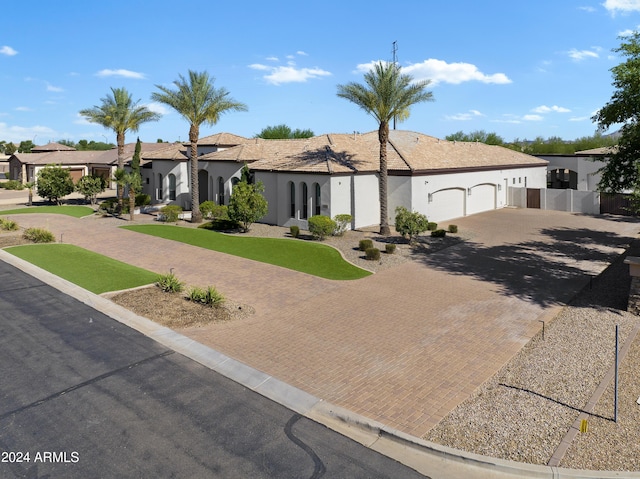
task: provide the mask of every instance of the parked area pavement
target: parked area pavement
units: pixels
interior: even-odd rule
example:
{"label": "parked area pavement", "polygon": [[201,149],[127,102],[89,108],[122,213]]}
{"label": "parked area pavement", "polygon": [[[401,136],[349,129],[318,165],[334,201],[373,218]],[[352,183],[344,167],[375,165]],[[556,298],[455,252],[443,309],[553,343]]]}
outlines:
{"label": "parked area pavement", "polygon": [[[333,281],[116,228],[130,223],[123,219],[92,217],[78,219],[57,215],[16,215],[12,218],[24,227],[37,226],[49,228],[60,240],[160,273],[172,271],[186,283],[199,286],[214,285],[232,300],[251,305],[256,313],[247,319],[185,329],[181,333],[315,396],[419,438],[504,365],[541,328],[542,320],[551,320],[568,300],[611,262],[638,235],[638,222],[623,217],[597,217],[550,211],[522,209],[503,209],[455,220],[457,225],[469,240],[355,281]],[[150,219],[141,214],[140,222]]]}

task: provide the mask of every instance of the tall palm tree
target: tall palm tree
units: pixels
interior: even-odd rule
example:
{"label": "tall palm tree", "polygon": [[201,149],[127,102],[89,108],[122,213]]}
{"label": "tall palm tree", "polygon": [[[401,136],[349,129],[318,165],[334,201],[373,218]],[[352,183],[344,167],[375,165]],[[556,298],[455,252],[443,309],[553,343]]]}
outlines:
{"label": "tall palm tree", "polygon": [[365,85],[353,82],[343,85],[338,85],[338,96],[346,99],[357,105],[375,118],[379,124],[378,133],[380,146],[379,157],[380,235],[389,235],[387,185],[387,144],[389,136],[389,123],[394,117],[403,118],[408,117],[411,106],[418,103],[433,100],[431,92],[425,90],[431,80],[416,81],[409,75],[401,73],[399,68],[393,63],[378,62],[364,77]]}
{"label": "tall palm tree", "polygon": [[[82,110],[78,112],[90,122],[99,124],[116,133],[118,156],[118,169],[124,169],[124,157],[125,135],[127,131],[137,132],[142,123],[159,120],[161,115],[150,110],[145,106],[138,106],[140,100],[134,102],[130,93],[124,88],[111,88],[111,93],[101,99],[101,105]],[[122,212],[123,202],[123,187],[118,184],[118,209]]]}
{"label": "tall palm tree", "polygon": [[191,206],[192,222],[197,223],[202,222],[202,215],[200,211],[199,203],[198,165],[197,146],[201,124],[206,123],[212,126],[218,122],[221,114],[230,111],[247,111],[246,105],[229,98],[229,92],[223,88],[215,89],[214,84],[215,79],[206,72],[196,72],[188,70],[188,80],[180,74],[178,80],[174,81],[175,89],[168,88],[160,85],[155,86],[161,91],[152,93],[152,100],[169,106],[179,113],[190,125],[189,133],[191,172]]}

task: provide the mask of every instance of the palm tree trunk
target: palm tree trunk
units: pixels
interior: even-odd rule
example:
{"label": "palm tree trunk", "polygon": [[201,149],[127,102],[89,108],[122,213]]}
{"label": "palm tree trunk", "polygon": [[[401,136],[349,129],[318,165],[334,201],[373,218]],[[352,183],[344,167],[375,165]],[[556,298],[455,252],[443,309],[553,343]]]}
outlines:
{"label": "palm tree trunk", "polygon": [[381,122],[379,128],[380,155],[379,180],[380,222],[380,234],[386,236],[390,235],[390,228],[388,222],[388,200],[387,161],[387,144],[389,133],[389,127],[388,122]]}
{"label": "palm tree trunk", "polygon": [[129,184],[129,203],[130,221],[134,221],[135,200],[135,196],[136,194],[134,189],[131,184],[130,186]]}
{"label": "palm tree trunk", "polygon": [[199,205],[199,189],[197,144],[199,133],[199,127],[196,125],[191,125],[189,133],[189,137],[191,146],[191,223],[201,223],[203,220]]}
{"label": "palm tree trunk", "polygon": [[[117,148],[118,156],[117,160],[118,164],[118,169],[123,170],[124,168],[124,148],[125,136],[123,132],[117,132]],[[123,204],[124,190],[122,185],[118,184],[117,187],[117,193],[118,203],[117,214],[120,215],[123,210]]]}

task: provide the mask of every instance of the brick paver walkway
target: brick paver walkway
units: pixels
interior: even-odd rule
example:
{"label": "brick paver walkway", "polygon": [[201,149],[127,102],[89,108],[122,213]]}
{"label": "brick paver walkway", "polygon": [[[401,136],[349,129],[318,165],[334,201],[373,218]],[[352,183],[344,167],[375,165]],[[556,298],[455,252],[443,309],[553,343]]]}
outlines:
{"label": "brick paver walkway", "polygon": [[325,280],[292,271],[114,228],[114,224],[128,224],[122,220],[91,218],[78,220],[60,216],[26,215],[15,218],[22,226],[46,226],[65,241],[163,274],[173,268],[176,275],[190,284],[215,285],[229,298],[252,305],[257,311],[251,318],[182,331],[186,335],[325,400],[414,435],[421,436],[509,360],[541,327],[541,321],[553,319],[559,308],[598,273],[638,234],[638,224],[625,218],[603,218],[548,211],[504,209],[456,220],[460,229],[471,236],[469,241],[356,281],[341,282]]}

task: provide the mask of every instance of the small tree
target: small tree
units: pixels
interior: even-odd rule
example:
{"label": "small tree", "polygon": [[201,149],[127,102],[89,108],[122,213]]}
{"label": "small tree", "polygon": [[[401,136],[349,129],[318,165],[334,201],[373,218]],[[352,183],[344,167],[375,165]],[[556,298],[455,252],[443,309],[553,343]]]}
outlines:
{"label": "small tree", "polygon": [[57,165],[47,165],[38,173],[37,186],[37,191],[39,196],[45,198],[54,203],[61,204],[61,198],[68,195],[74,191],[74,184],[70,174],[69,170]]}
{"label": "small tree", "polygon": [[231,220],[240,224],[243,231],[245,232],[249,231],[251,224],[265,216],[268,211],[268,205],[267,201],[262,194],[264,191],[264,186],[262,182],[255,184],[250,184],[244,181],[240,181],[233,188],[228,208],[228,215]]}
{"label": "small tree", "polygon": [[335,231],[337,226],[335,221],[329,217],[324,215],[315,215],[308,219],[308,229],[316,239],[323,240],[330,235]]}
{"label": "small tree", "polygon": [[84,196],[85,201],[90,201],[91,205],[96,205],[97,195],[105,191],[106,186],[103,178],[95,175],[88,175],[79,179],[75,187],[76,191]]}
{"label": "small tree", "polygon": [[36,183],[33,181],[24,184],[25,187],[28,188],[28,206],[32,206],[33,204],[33,188],[35,187]]}
{"label": "small tree", "polygon": [[411,212],[404,207],[401,206],[396,208],[395,229],[399,233],[404,237],[408,236],[410,241],[414,241],[419,234],[427,231],[429,227],[429,223],[426,216],[417,212]]}

